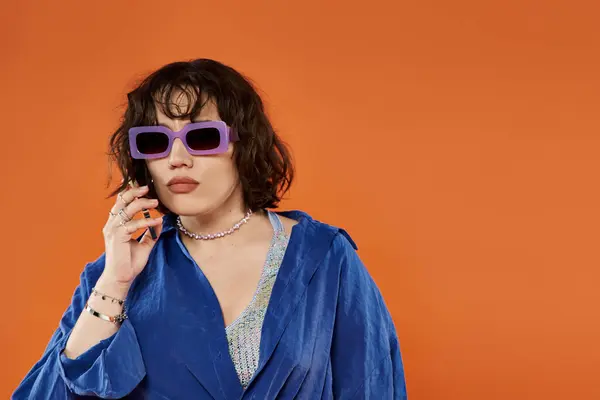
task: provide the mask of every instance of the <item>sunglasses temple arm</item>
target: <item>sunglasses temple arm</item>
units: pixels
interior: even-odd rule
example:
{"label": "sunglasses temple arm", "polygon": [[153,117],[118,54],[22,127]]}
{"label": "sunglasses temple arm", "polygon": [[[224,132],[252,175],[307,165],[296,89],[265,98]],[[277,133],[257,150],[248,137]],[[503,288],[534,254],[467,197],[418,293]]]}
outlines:
{"label": "sunglasses temple arm", "polygon": [[237,141],[239,140],[239,136],[236,129],[234,128],[230,128],[229,131],[230,141]]}

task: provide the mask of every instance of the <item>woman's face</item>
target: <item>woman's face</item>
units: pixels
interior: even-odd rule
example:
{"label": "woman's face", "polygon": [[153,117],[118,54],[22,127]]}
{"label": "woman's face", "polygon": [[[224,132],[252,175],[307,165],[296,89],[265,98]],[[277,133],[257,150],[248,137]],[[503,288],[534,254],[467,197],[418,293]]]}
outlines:
{"label": "woman's face", "polygon": [[[146,160],[147,165],[160,201],[173,212],[179,215],[188,216],[210,213],[222,207],[243,208],[242,193],[236,166],[233,157],[233,144],[229,143],[227,152],[215,155],[194,156],[190,155],[180,139],[175,139],[170,153],[166,158]],[[189,119],[171,119],[161,112],[160,108],[155,104],[158,122],[168,127],[174,131],[180,131],[187,123],[208,120],[221,120],[215,103],[210,99],[197,115]],[[175,177],[187,177],[193,179],[199,183],[189,188],[193,189],[186,193],[177,193],[179,189],[174,186],[168,186],[168,182]],[[183,111],[187,108],[187,100],[185,95],[178,96],[175,92],[171,101],[179,105]],[[203,95],[203,102],[207,98]]]}

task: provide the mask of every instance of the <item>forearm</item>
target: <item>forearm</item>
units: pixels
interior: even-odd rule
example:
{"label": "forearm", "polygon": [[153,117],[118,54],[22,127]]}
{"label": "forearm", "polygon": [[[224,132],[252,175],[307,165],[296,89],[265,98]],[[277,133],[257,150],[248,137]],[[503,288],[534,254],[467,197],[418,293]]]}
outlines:
{"label": "forearm", "polygon": [[[106,321],[91,314],[84,309],[81,313],[72,331],[64,349],[63,354],[68,358],[73,360],[101,341],[110,337],[116,333],[119,328],[119,324]],[[113,316],[120,314],[123,308],[119,303],[113,302],[107,298],[103,300],[101,296],[91,295],[88,300],[89,306],[94,310],[104,315]],[[119,299],[125,299],[129,290],[129,286],[116,283],[111,280],[101,276],[95,285],[96,289],[100,292]]]}
{"label": "forearm", "polygon": [[130,289],[130,285],[119,284],[106,273],[105,253],[96,260],[87,264],[80,278],[80,283],[74,292],[72,299],[40,360],[34,365],[14,392],[13,399],[70,399],[82,396],[94,396],[102,398],[121,398],[132,392],[142,380],[146,373],[141,351],[133,325],[127,319],[120,325],[98,318],[85,310],[86,300],[92,309],[104,315],[114,316],[122,313],[122,306],[108,298],[104,299],[94,294],[91,288],[96,287],[97,291],[118,299],[125,299]]}

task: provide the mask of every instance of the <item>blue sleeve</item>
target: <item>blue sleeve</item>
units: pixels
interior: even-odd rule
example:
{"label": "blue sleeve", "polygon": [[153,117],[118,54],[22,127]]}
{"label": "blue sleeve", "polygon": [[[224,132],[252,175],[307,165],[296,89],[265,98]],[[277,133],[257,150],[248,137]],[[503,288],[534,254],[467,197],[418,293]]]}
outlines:
{"label": "blue sleeve", "polygon": [[338,301],[332,342],[331,357],[334,395],[335,399],[349,399],[406,400],[407,398],[403,364],[397,334],[392,318],[380,292],[355,250],[356,246],[344,231],[334,239],[331,256],[336,258],[341,265]]}
{"label": "blue sleeve", "polygon": [[82,396],[93,396],[110,399],[123,397],[132,391],[144,377],[146,373],[141,353],[134,329],[127,318],[114,335],[99,342],[75,359],[68,359],[63,352],[73,327],[83,309],[92,289],[104,269],[104,253],[96,261],[87,264],[80,277],[80,283],[75,290],[71,303],[64,313],[41,358],[31,369],[14,392],[11,398],[15,400],[22,399],[36,400],[41,399],[76,399]]}

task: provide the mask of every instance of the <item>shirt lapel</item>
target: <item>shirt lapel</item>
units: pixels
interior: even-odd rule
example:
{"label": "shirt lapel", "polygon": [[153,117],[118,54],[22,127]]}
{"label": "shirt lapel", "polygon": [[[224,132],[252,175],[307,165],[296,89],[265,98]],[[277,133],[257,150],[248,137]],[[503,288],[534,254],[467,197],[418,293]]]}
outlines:
{"label": "shirt lapel", "polygon": [[265,369],[288,324],[293,316],[296,306],[301,299],[311,278],[320,266],[320,262],[325,256],[338,230],[321,225],[305,213],[285,213],[293,217],[301,216],[300,223],[293,227],[289,243],[277,276],[271,295],[263,324],[261,337],[259,361],[257,369],[248,387],[256,380]]}
{"label": "shirt lapel", "polygon": [[175,338],[177,356],[195,378],[214,399],[240,399],[242,392],[242,387],[228,352],[228,348],[223,321],[218,301],[212,290],[208,281],[180,241],[179,237],[174,237],[172,243],[180,248],[173,248],[170,253],[172,258],[169,262],[176,270],[174,274],[177,280],[178,293],[175,302],[177,306],[172,308],[173,333]]}

